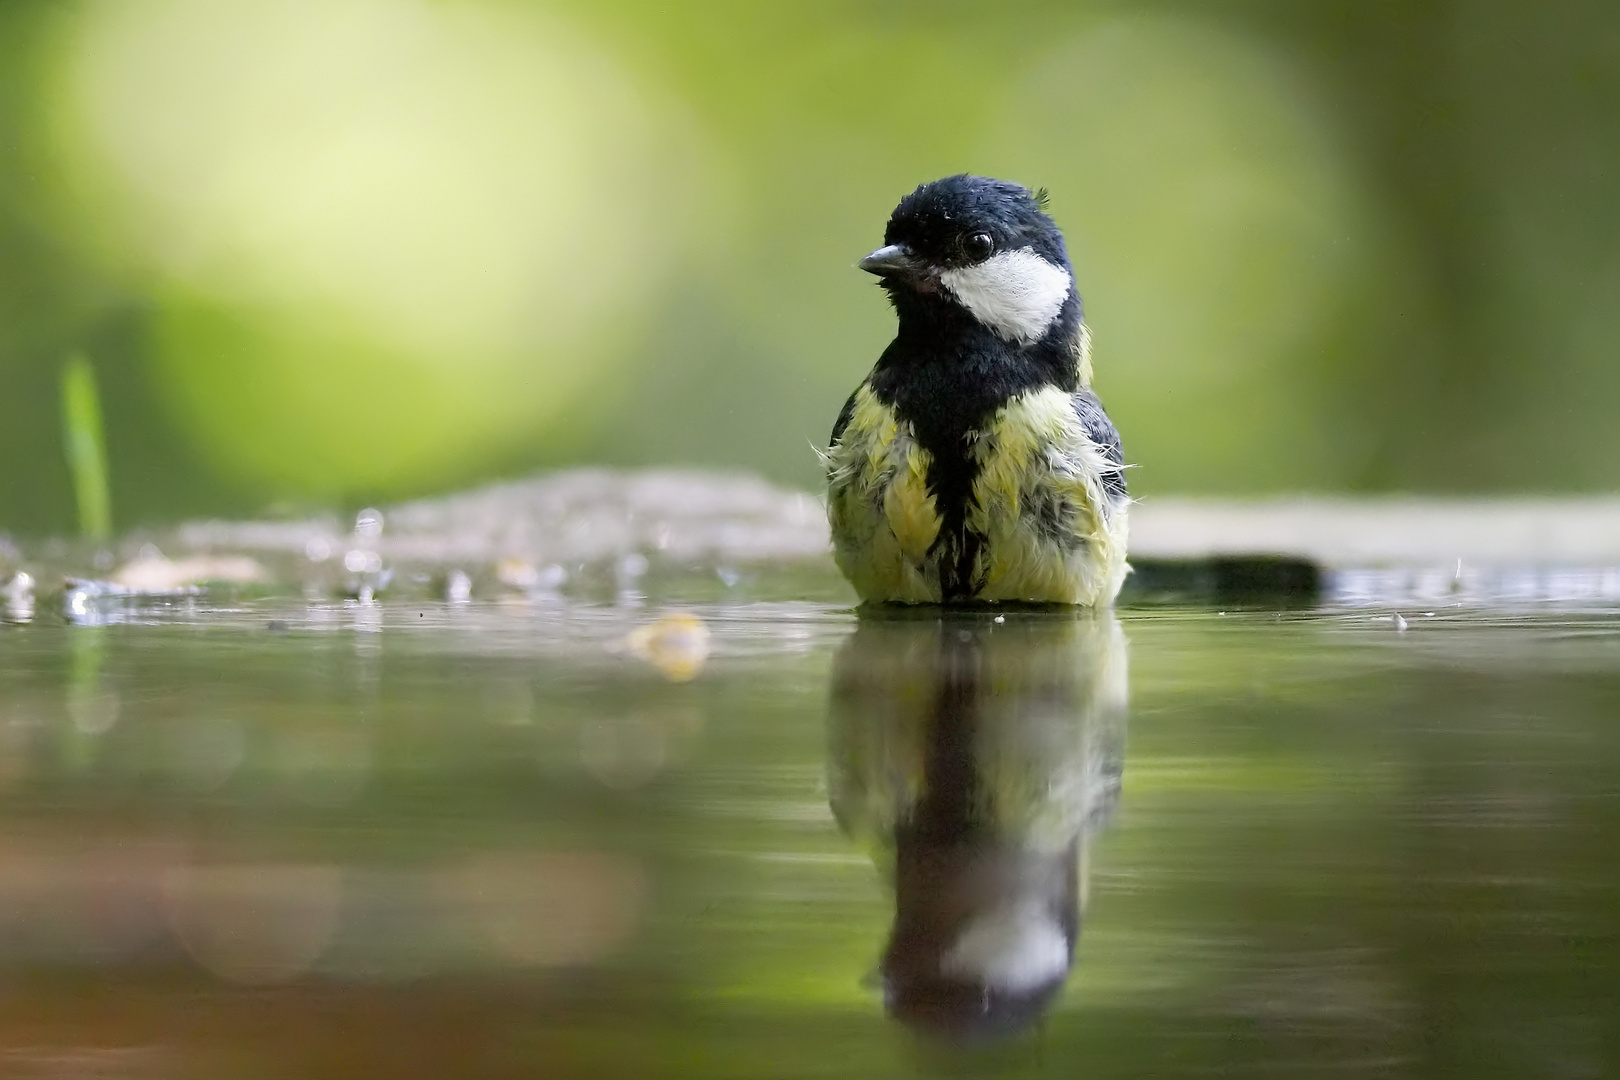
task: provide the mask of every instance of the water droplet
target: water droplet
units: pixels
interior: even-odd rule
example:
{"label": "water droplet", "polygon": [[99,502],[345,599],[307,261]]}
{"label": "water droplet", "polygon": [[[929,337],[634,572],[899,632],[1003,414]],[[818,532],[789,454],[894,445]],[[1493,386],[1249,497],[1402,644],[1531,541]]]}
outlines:
{"label": "water droplet", "polygon": [[357,514],[354,530],[356,536],[369,539],[374,539],[382,534],[384,523],[384,518],[382,512],[374,508],[365,508]]}
{"label": "water droplet", "polygon": [[91,599],[87,590],[80,588],[74,588],[67,594],[65,605],[69,618],[75,621],[87,620],[90,616]]}
{"label": "water droplet", "polygon": [[7,617],[18,623],[25,623],[31,621],[34,610],[33,588],[34,582],[31,576],[25,572],[19,570],[0,593],[4,598]]}
{"label": "water droplet", "polygon": [[344,559],[345,568],[353,573],[362,574],[374,574],[380,572],[382,568],[381,556],[373,551],[358,549],[352,549],[345,554]]}
{"label": "water droplet", "polygon": [[470,600],[472,591],[472,581],[468,574],[458,569],[450,572],[446,581],[446,598],[451,603],[466,603]]}

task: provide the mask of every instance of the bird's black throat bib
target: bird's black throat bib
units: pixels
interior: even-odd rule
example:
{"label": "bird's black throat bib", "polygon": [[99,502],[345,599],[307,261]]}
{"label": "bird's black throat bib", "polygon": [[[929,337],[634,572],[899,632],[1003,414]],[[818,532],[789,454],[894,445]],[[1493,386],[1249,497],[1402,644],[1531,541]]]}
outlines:
{"label": "bird's black throat bib", "polygon": [[925,480],[942,523],[932,550],[940,556],[941,594],[946,603],[973,597],[981,583],[974,580],[977,557],[984,538],[966,526],[980,464],[973,452],[973,442],[990,431],[996,412],[1017,394],[1052,386],[1071,393],[1080,388],[1076,346],[1081,316],[1079,298],[1072,294],[1045,336],[1024,346],[1009,342],[943,298],[911,293],[894,298],[900,318],[898,334],[879,360],[869,382],[876,397],[912,428],[917,442],[931,456]]}

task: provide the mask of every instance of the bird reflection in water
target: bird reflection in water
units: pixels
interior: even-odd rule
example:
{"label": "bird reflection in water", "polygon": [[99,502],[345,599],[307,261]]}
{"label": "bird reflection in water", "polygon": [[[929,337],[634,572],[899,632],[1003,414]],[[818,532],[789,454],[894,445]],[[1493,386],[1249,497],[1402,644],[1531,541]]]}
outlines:
{"label": "bird reflection in water", "polygon": [[893,881],[897,914],[879,969],[888,1013],[920,1031],[966,1039],[1011,1035],[1036,1021],[1056,999],[1071,969],[1085,901],[1089,840],[1111,815],[1120,787],[1128,690],[1126,640],[1110,612],[943,612],[937,609],[865,613],[835,661],[830,706],[829,790],[833,811],[844,830],[864,845]]}

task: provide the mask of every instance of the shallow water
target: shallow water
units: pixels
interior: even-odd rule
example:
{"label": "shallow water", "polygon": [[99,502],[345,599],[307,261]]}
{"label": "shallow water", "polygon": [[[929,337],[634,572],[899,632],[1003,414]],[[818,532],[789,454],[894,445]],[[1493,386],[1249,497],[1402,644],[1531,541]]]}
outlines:
{"label": "shallow water", "polygon": [[530,603],[152,603],[0,625],[0,1075],[129,1077],[432,1076],[1178,1076],[1605,1077],[1620,1072],[1620,617],[1597,608],[1410,611],[1311,611],[1121,610],[1116,621],[1026,613],[861,620],[836,604],[707,603],[680,608],[700,623],[648,604],[586,605],[554,598]]}

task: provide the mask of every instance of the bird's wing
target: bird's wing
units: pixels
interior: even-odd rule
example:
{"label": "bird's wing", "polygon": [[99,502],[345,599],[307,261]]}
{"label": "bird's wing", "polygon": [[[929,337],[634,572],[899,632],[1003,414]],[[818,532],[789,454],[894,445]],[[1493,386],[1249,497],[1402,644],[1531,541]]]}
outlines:
{"label": "bird's wing", "polygon": [[1088,389],[1082,389],[1072,396],[1073,408],[1086,434],[1098,448],[1108,466],[1102,472],[1100,478],[1104,492],[1111,501],[1123,501],[1129,497],[1124,473],[1125,467],[1121,439],[1097,396]]}
{"label": "bird's wing", "polygon": [[829,440],[829,446],[837,443],[847,427],[853,415],[859,388],[851,394],[837,416]]}

